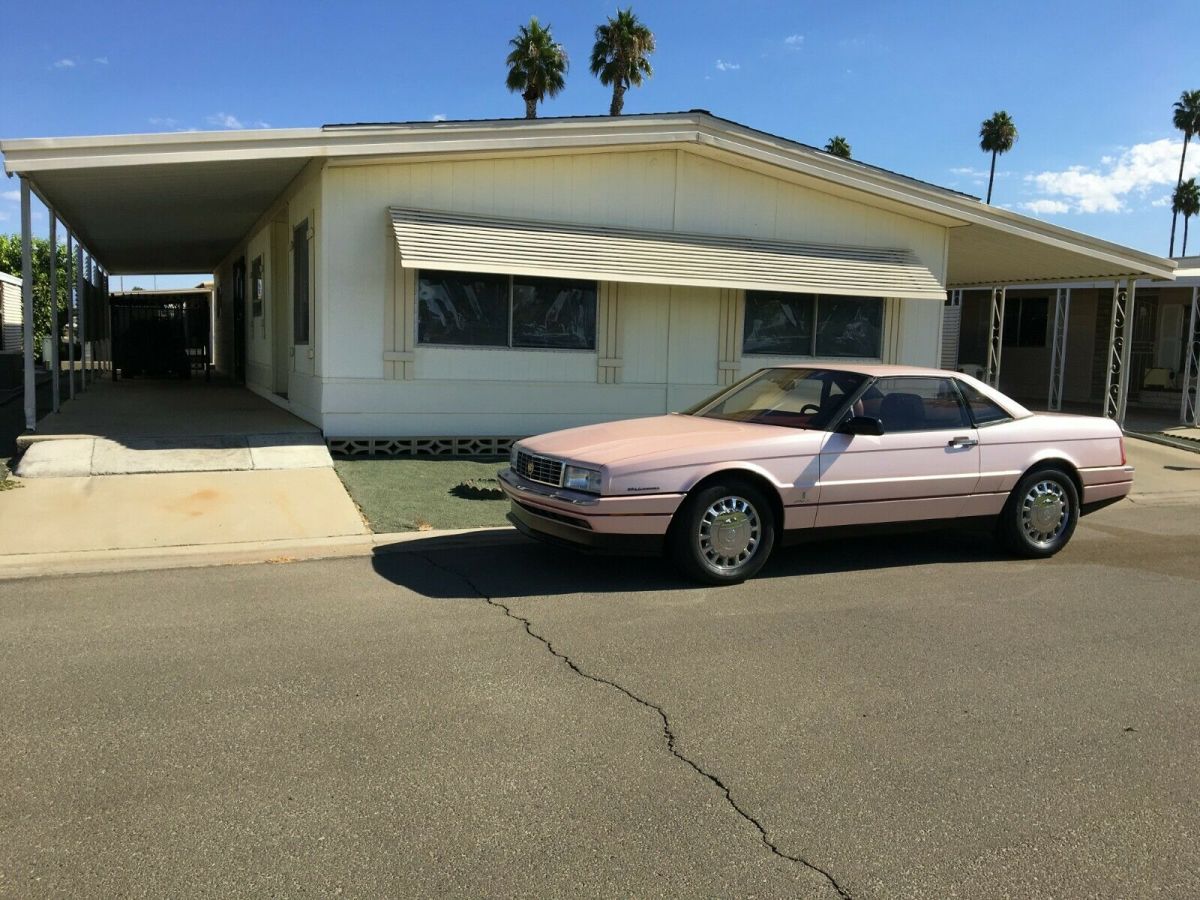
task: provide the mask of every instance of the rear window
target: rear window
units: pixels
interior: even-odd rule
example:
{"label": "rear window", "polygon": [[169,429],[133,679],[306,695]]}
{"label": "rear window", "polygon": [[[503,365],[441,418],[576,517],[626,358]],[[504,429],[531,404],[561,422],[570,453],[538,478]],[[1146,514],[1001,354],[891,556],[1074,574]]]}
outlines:
{"label": "rear window", "polygon": [[984,426],[1010,420],[1011,416],[1002,408],[971,385],[961,380],[956,379],[957,384],[963,395],[976,426]]}

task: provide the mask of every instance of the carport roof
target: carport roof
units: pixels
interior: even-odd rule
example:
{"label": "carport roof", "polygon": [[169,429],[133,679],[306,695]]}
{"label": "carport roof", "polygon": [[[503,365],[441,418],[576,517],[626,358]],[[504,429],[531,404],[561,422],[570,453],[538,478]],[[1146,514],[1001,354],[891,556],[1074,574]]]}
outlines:
{"label": "carport roof", "polygon": [[379,158],[417,159],[671,147],[736,161],[740,165],[950,228],[947,287],[1143,276],[1173,278],[1174,262],[981,203],[979,199],[831,154],[700,111],[644,115],[325,126],[313,128],[11,140],[0,141],[7,173],[27,176],[33,188],[110,273],[213,271],[309,162],[322,159],[332,165]]}

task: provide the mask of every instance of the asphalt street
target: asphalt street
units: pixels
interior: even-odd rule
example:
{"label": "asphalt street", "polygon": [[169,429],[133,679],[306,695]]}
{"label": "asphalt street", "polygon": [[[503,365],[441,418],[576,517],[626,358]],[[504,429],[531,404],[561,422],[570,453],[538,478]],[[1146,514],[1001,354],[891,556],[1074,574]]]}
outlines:
{"label": "asphalt street", "polygon": [[1125,502],[1083,520],[1071,546],[1051,561],[1005,559],[980,535],[934,534],[806,545],[778,554],[757,580],[733,589],[683,585],[663,562],[576,557],[514,539],[479,546],[434,540],[365,559],[2,582],[0,587],[0,894],[14,897],[299,895],[397,896],[1126,897],[1200,896],[1200,504]]}

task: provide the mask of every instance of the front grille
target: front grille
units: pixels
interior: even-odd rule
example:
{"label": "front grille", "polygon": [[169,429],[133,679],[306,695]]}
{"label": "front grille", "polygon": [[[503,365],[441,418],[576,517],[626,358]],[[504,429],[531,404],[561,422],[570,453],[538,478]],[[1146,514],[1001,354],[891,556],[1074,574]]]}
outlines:
{"label": "front grille", "polygon": [[563,465],[560,461],[518,450],[516,465],[513,470],[520,476],[531,481],[554,486],[561,486],[563,469]]}

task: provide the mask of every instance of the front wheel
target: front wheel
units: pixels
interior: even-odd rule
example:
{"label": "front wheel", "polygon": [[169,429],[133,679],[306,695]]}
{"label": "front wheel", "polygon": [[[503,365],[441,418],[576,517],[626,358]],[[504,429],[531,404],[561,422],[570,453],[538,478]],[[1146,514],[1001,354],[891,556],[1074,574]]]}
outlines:
{"label": "front wheel", "polygon": [[1079,518],[1079,502],[1077,488],[1068,474],[1056,469],[1042,469],[1028,474],[1018,484],[1010,496],[1001,515],[998,531],[1002,543],[1016,555],[1031,558],[1042,558],[1054,555],[1069,542]]}
{"label": "front wheel", "polygon": [[771,504],[759,490],[748,484],[733,481],[708,486],[688,496],[673,522],[669,545],[672,559],[683,574],[694,580],[719,585],[740,583],[756,574],[766,562],[774,543],[775,525]]}

